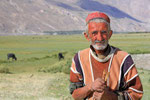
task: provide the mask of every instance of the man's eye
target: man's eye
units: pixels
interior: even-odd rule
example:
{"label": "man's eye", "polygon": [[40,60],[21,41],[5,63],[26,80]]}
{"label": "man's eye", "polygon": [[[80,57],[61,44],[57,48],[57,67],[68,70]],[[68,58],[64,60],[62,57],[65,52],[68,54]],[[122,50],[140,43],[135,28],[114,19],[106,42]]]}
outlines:
{"label": "man's eye", "polygon": [[106,31],[101,31],[101,33],[105,33],[104,34],[108,32]]}
{"label": "man's eye", "polygon": [[98,33],[96,32],[98,31],[96,31],[92,32],[93,35]]}

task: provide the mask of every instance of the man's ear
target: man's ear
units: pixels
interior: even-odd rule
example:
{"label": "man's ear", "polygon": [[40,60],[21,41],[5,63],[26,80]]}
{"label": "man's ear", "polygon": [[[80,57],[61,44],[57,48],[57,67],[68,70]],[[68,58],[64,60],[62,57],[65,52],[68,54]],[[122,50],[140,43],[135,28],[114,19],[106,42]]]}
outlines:
{"label": "man's ear", "polygon": [[89,39],[88,34],[84,32],[85,33],[83,33],[85,37],[89,42]]}
{"label": "man's ear", "polygon": [[112,29],[111,31],[110,29],[109,35],[109,39],[110,39],[113,33]]}

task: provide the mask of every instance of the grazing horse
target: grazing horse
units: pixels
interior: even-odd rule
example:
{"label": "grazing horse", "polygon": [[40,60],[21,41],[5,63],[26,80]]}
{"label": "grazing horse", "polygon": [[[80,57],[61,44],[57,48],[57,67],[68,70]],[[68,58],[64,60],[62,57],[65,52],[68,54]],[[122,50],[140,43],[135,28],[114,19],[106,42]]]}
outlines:
{"label": "grazing horse", "polygon": [[64,59],[64,57],[62,53],[58,53],[58,56],[59,60]]}
{"label": "grazing horse", "polygon": [[14,53],[8,53],[7,56],[8,61],[10,58],[11,58],[15,60],[17,60],[17,58]]}

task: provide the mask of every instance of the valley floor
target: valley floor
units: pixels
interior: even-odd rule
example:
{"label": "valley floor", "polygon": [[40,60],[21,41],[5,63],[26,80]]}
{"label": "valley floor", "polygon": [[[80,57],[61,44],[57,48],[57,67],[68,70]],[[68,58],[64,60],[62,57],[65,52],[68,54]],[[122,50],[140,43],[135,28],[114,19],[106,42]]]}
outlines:
{"label": "valley floor", "polygon": [[[0,74],[0,100],[72,100],[71,96],[69,93],[69,88],[68,90],[69,84],[69,76],[68,74],[60,73],[50,74],[52,73],[33,72],[34,73],[23,72],[25,73],[9,74]],[[149,75],[150,73],[150,68],[149,68],[150,64],[150,54],[142,54],[138,55],[132,55],[133,58],[137,67],[138,67],[138,71],[142,81],[144,89],[144,93],[143,100],[147,100],[150,99],[149,92],[150,94],[150,87],[149,82],[150,84],[150,79]],[[148,71],[143,69],[145,69],[149,69]]]}
{"label": "valley floor", "polygon": [[57,74],[43,73],[22,73],[18,74],[0,74],[0,100],[71,100],[71,98],[69,95],[68,86],[69,82],[68,75],[61,73]]}

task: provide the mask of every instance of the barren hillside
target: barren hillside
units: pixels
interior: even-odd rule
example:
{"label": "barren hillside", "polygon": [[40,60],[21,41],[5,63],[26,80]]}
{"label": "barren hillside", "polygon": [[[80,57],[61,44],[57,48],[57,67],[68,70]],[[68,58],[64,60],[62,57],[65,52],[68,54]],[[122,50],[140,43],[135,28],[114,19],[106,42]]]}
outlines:
{"label": "barren hillside", "polygon": [[148,0],[108,0],[110,1],[102,0],[0,0],[0,34],[3,35],[21,35],[36,34],[40,34],[46,31],[61,31],[80,30],[84,30],[85,24],[85,18],[89,12],[94,11],[101,11],[107,13],[111,18],[111,25],[113,30],[119,32],[129,32],[146,31],[150,31],[150,15],[149,13],[150,9],[150,5],[149,7],[150,1]]}

